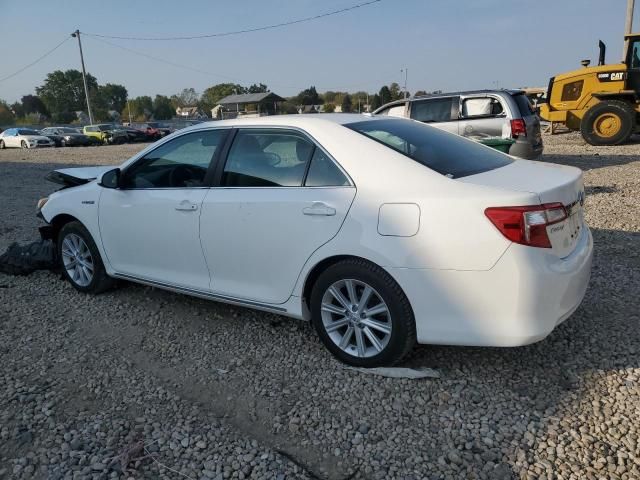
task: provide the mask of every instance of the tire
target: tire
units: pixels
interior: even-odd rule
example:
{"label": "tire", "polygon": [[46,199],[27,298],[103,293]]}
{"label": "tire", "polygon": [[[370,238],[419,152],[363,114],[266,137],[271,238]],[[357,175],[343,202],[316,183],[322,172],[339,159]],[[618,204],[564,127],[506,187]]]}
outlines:
{"label": "tire", "polygon": [[0,140],[0,149],[4,149],[6,148],[5,145],[4,141],[2,140]]}
{"label": "tire", "polygon": [[621,100],[606,100],[600,102],[588,109],[583,118],[580,125],[580,130],[583,137],[587,143],[595,146],[614,145],[618,145],[629,140],[630,136],[634,133],[636,125],[635,111],[629,103]]}
{"label": "tire", "polygon": [[64,225],[59,233],[57,241],[57,254],[63,274],[75,289],[81,292],[99,294],[115,286],[115,279],[108,276],[95,243],[87,229],[77,220]]}
{"label": "tire", "polygon": [[24,149],[25,149],[29,148],[26,142],[26,141],[22,140],[24,141],[21,141],[21,148]]}
{"label": "tire", "polygon": [[67,145],[66,146],[66,142],[65,140],[61,140],[60,147],[66,147]]}
{"label": "tire", "polygon": [[[332,265],[320,274],[312,289],[310,302],[312,323],[321,340],[329,351],[342,362],[353,366],[370,368],[395,365],[412,349],[416,342],[416,331],[414,315],[409,301],[397,282],[383,269],[367,261],[360,259],[348,259]],[[349,282],[353,288],[350,294],[361,300],[365,295],[367,287],[371,289],[368,298],[363,305],[354,305],[353,298],[349,298]],[[347,316],[337,310],[346,311],[344,301],[351,307],[351,314]],[[366,315],[366,311],[381,310],[386,307],[386,312]],[[342,294],[343,302],[333,293],[337,291]],[[342,347],[339,343],[346,337],[350,338]],[[377,341],[377,347],[372,339],[372,334]]]}

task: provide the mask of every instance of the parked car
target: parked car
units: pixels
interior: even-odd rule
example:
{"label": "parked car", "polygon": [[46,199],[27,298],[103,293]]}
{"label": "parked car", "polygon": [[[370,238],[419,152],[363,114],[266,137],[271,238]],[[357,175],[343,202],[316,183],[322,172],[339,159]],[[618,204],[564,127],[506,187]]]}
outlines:
{"label": "parked car", "polygon": [[590,275],[593,241],[583,216],[584,190],[581,170],[573,167],[519,160],[464,138],[411,120],[351,114],[273,116],[202,123],[153,144],[117,167],[68,168],[52,172],[49,178],[68,186],[39,201],[40,215],[49,225],[40,229],[44,237],[55,239],[64,276],[80,292],[100,293],[121,279],[311,321],[323,343],[341,361],[364,367],[395,364],[417,343],[499,346],[520,346],[541,340],[580,306]]}
{"label": "parked car", "polygon": [[96,139],[103,144],[120,144],[128,141],[128,136],[126,132],[117,128],[117,127],[111,124],[99,124],[95,125],[88,125],[83,128],[83,133],[88,136]]}
{"label": "parked car", "polygon": [[85,146],[93,144],[89,136],[82,134],[78,129],[70,127],[61,127],[48,127],[41,130],[40,133],[56,141],[56,146]]}
{"label": "parked car", "polygon": [[159,122],[147,122],[148,125],[152,128],[156,129],[161,135],[161,137],[163,137],[172,133],[177,130],[176,129],[165,123]]}
{"label": "parked car", "polygon": [[149,122],[145,123],[130,123],[128,127],[134,128],[141,131],[145,133],[149,141],[155,141],[169,134],[171,131],[167,128],[160,127],[160,124],[153,122]]}
{"label": "parked car", "polygon": [[453,133],[478,141],[488,141],[499,138],[506,138],[514,140],[508,151],[510,155],[527,159],[537,159],[543,151],[540,122],[524,92],[519,90],[480,90],[429,95],[391,102],[374,111],[372,115],[384,115],[410,118]]}
{"label": "parked car", "polygon": [[1,133],[0,134],[0,149],[14,147],[26,149],[31,148],[52,147],[56,145],[52,140],[45,136],[41,135],[38,131],[27,128],[10,128]]}
{"label": "parked car", "polygon": [[130,127],[120,126],[115,127],[121,131],[125,132],[127,136],[127,141],[132,143],[137,142],[152,141],[152,139],[147,135],[145,131],[136,128]]}

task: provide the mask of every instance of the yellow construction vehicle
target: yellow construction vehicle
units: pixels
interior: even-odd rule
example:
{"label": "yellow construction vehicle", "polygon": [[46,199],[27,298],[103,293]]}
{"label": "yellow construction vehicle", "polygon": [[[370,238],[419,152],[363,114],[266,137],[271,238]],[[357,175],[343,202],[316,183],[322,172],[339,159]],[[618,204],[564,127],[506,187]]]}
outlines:
{"label": "yellow construction vehicle", "polygon": [[590,145],[615,145],[625,142],[636,130],[637,116],[640,111],[640,34],[625,35],[627,45],[624,63],[605,65],[606,47],[602,41],[599,42],[600,52],[598,66],[589,67],[590,60],[582,60],[583,68],[551,77],[548,88],[546,102],[541,105],[540,114],[543,119],[552,122],[563,122],[569,129],[581,131],[583,137]]}

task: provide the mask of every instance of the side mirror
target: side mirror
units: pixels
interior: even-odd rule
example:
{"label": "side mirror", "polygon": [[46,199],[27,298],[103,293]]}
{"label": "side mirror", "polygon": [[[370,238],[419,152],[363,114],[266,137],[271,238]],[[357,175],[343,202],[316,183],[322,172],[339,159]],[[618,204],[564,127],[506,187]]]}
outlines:
{"label": "side mirror", "polygon": [[100,179],[98,184],[104,188],[112,189],[116,189],[120,188],[121,184],[121,172],[120,168],[115,168],[104,173]]}

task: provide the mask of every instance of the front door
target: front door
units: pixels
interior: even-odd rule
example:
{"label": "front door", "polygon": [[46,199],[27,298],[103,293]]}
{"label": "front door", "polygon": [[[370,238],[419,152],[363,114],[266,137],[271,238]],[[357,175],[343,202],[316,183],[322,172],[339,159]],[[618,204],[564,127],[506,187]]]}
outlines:
{"label": "front door", "polygon": [[207,192],[205,178],[218,148],[223,142],[227,132],[223,130],[203,130],[179,136],[153,150],[124,170],[120,189],[104,189],[100,197],[99,212],[100,231],[107,258],[114,270],[119,274],[160,283],[205,291],[209,289],[210,277],[200,243],[199,232],[199,220],[203,200]]}
{"label": "front door", "polygon": [[324,151],[301,132],[287,129],[269,128],[247,128],[239,130],[233,142],[224,168],[219,174],[219,186],[210,189],[203,203],[201,217],[201,237],[206,259],[212,275],[211,289],[215,294],[273,304],[283,303],[289,298],[304,264],[314,251],[337,234],[355,195],[355,189],[346,175]]}

